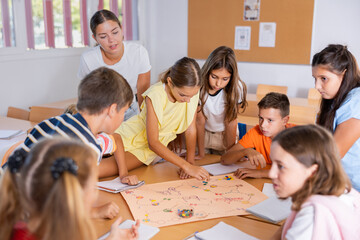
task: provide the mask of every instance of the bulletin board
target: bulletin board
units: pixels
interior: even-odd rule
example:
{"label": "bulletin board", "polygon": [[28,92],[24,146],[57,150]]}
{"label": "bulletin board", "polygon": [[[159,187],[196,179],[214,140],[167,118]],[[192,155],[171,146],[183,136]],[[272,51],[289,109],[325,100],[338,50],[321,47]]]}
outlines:
{"label": "bulletin board", "polygon": [[[244,62],[280,63],[289,64],[310,64],[312,29],[314,5],[314,0],[260,0],[259,21],[244,21],[244,0],[188,0],[188,56],[197,59],[207,59],[208,55],[218,46],[225,45],[234,49],[235,35],[235,26],[251,26],[250,50],[235,50],[237,61]],[[259,47],[259,28],[261,22],[276,22],[276,34],[275,47]]]}

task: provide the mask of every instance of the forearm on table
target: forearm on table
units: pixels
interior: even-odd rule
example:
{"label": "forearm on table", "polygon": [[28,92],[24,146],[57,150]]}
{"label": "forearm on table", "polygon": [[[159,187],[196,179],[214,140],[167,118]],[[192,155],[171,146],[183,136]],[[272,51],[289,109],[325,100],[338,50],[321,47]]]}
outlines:
{"label": "forearm on table", "polygon": [[226,165],[235,163],[239,161],[246,156],[246,148],[240,147],[239,145],[241,144],[237,144],[232,147],[237,149],[236,150],[232,150],[227,152],[223,155],[222,155],[221,159],[221,163]]}
{"label": "forearm on table", "polygon": [[203,114],[200,110],[200,107],[198,107],[196,119],[196,125],[197,137],[198,155],[200,156],[204,156],[205,154],[205,122],[206,122],[205,118]]}
{"label": "forearm on table", "polygon": [[225,129],[224,144],[226,148],[226,150],[228,150],[234,145],[235,145],[236,140],[236,136],[237,130],[236,132],[237,126],[237,119],[236,119],[229,122],[225,121]]}
{"label": "forearm on table", "polygon": [[125,154],[125,150],[124,148],[122,139],[120,135],[116,133],[114,133],[113,136],[114,137],[117,148],[114,154],[117,165],[118,165],[119,175],[120,178],[124,177],[128,175],[128,170],[126,165]]}
{"label": "forearm on table", "polygon": [[188,132],[187,130],[185,133],[186,143],[187,157],[187,161],[192,164],[196,163],[195,162],[195,158],[196,140],[196,128],[194,132],[194,130]]}

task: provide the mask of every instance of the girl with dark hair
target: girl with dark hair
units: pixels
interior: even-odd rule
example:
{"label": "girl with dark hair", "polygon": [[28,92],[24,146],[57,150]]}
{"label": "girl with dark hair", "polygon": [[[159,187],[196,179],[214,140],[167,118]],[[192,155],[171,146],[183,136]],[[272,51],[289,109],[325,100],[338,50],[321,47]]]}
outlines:
{"label": "girl with dark hair", "polygon": [[360,191],[360,159],[359,161],[360,150],[360,72],[354,56],[348,50],[346,46],[340,45],[330,45],[320,52],[314,55],[312,62],[312,73],[315,80],[315,88],[321,93],[322,97],[319,115],[317,121],[319,125],[323,126],[334,133],[334,137],[340,152],[341,160],[343,166],[351,181],[354,188]]}
{"label": "girl with dark hair", "polygon": [[98,45],[83,53],[80,60],[80,65],[78,73],[78,77],[81,79],[87,75],[90,72],[100,67],[107,67],[114,70],[123,76],[128,82],[135,94],[131,105],[125,114],[124,121],[139,113],[139,107],[143,101],[141,95],[150,85],[150,71],[151,67],[147,50],[142,45],[132,42],[124,42],[123,40],[124,36],[121,24],[119,20],[113,12],[104,9],[96,12],[92,17],[90,21],[90,28],[93,34],[92,36]]}
{"label": "girl with dark hair", "polygon": [[222,46],[215,49],[209,56],[201,70],[201,75],[203,82],[200,92],[200,98],[201,102],[197,116],[198,152],[199,158],[205,157],[205,149],[210,151],[214,150],[220,153],[224,152],[230,148],[236,143],[237,129],[237,116],[239,108],[245,110],[246,104],[246,85],[239,77],[236,59],[234,52],[230,47]]}

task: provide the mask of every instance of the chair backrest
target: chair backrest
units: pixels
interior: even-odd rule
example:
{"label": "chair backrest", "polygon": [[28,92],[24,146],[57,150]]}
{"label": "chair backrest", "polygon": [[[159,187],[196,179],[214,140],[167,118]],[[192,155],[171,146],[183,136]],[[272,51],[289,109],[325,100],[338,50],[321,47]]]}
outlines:
{"label": "chair backrest", "polygon": [[30,112],[29,119],[31,122],[38,123],[42,121],[56,116],[61,115],[64,113],[64,109],[58,108],[45,107],[41,107],[33,106],[32,108],[31,106]]}
{"label": "chair backrest", "polygon": [[310,88],[308,92],[308,100],[318,100],[318,101],[322,98],[320,93],[314,88]]}
{"label": "chair backrest", "polygon": [[255,117],[258,117],[258,111],[259,113],[257,103],[256,101],[248,101],[247,104],[247,106],[244,112],[243,113],[241,108],[239,108],[239,115]]}
{"label": "chair backrest", "polygon": [[290,105],[290,117],[289,122],[299,124],[315,124],[317,115],[318,113],[318,108],[317,108],[313,106],[304,106],[294,105]]}
{"label": "chair backrest", "polygon": [[7,117],[19,119],[25,120],[29,120],[29,112],[28,110],[12,107],[10,106],[9,108],[8,106]]}
{"label": "chair backrest", "polygon": [[286,86],[269,85],[263,84],[258,84],[256,94],[258,98],[259,99],[263,98],[267,93],[272,92],[276,92],[280,93],[287,94],[288,87]]}

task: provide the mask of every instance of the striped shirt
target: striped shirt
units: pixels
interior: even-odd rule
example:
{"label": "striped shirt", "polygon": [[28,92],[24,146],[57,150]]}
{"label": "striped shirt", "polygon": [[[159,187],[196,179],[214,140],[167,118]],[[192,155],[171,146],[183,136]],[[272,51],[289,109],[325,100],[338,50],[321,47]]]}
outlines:
{"label": "striped shirt", "polygon": [[102,149],[102,156],[107,155],[112,155],[116,150],[116,146],[114,137],[111,135],[105,134],[107,133],[102,132],[95,137],[97,137],[97,141],[99,142]]}
{"label": "striped shirt", "polygon": [[65,114],[51,118],[42,122],[35,126],[32,130],[28,135],[24,142],[21,146],[25,151],[29,152],[32,145],[36,143],[43,138],[52,138],[55,136],[59,136],[70,139],[74,139],[79,140],[87,145],[96,152],[98,159],[98,164],[100,163],[102,155],[102,150],[101,146],[99,142],[93,134],[90,129],[85,119],[80,115],[82,114],[78,113],[74,115],[69,114]]}

